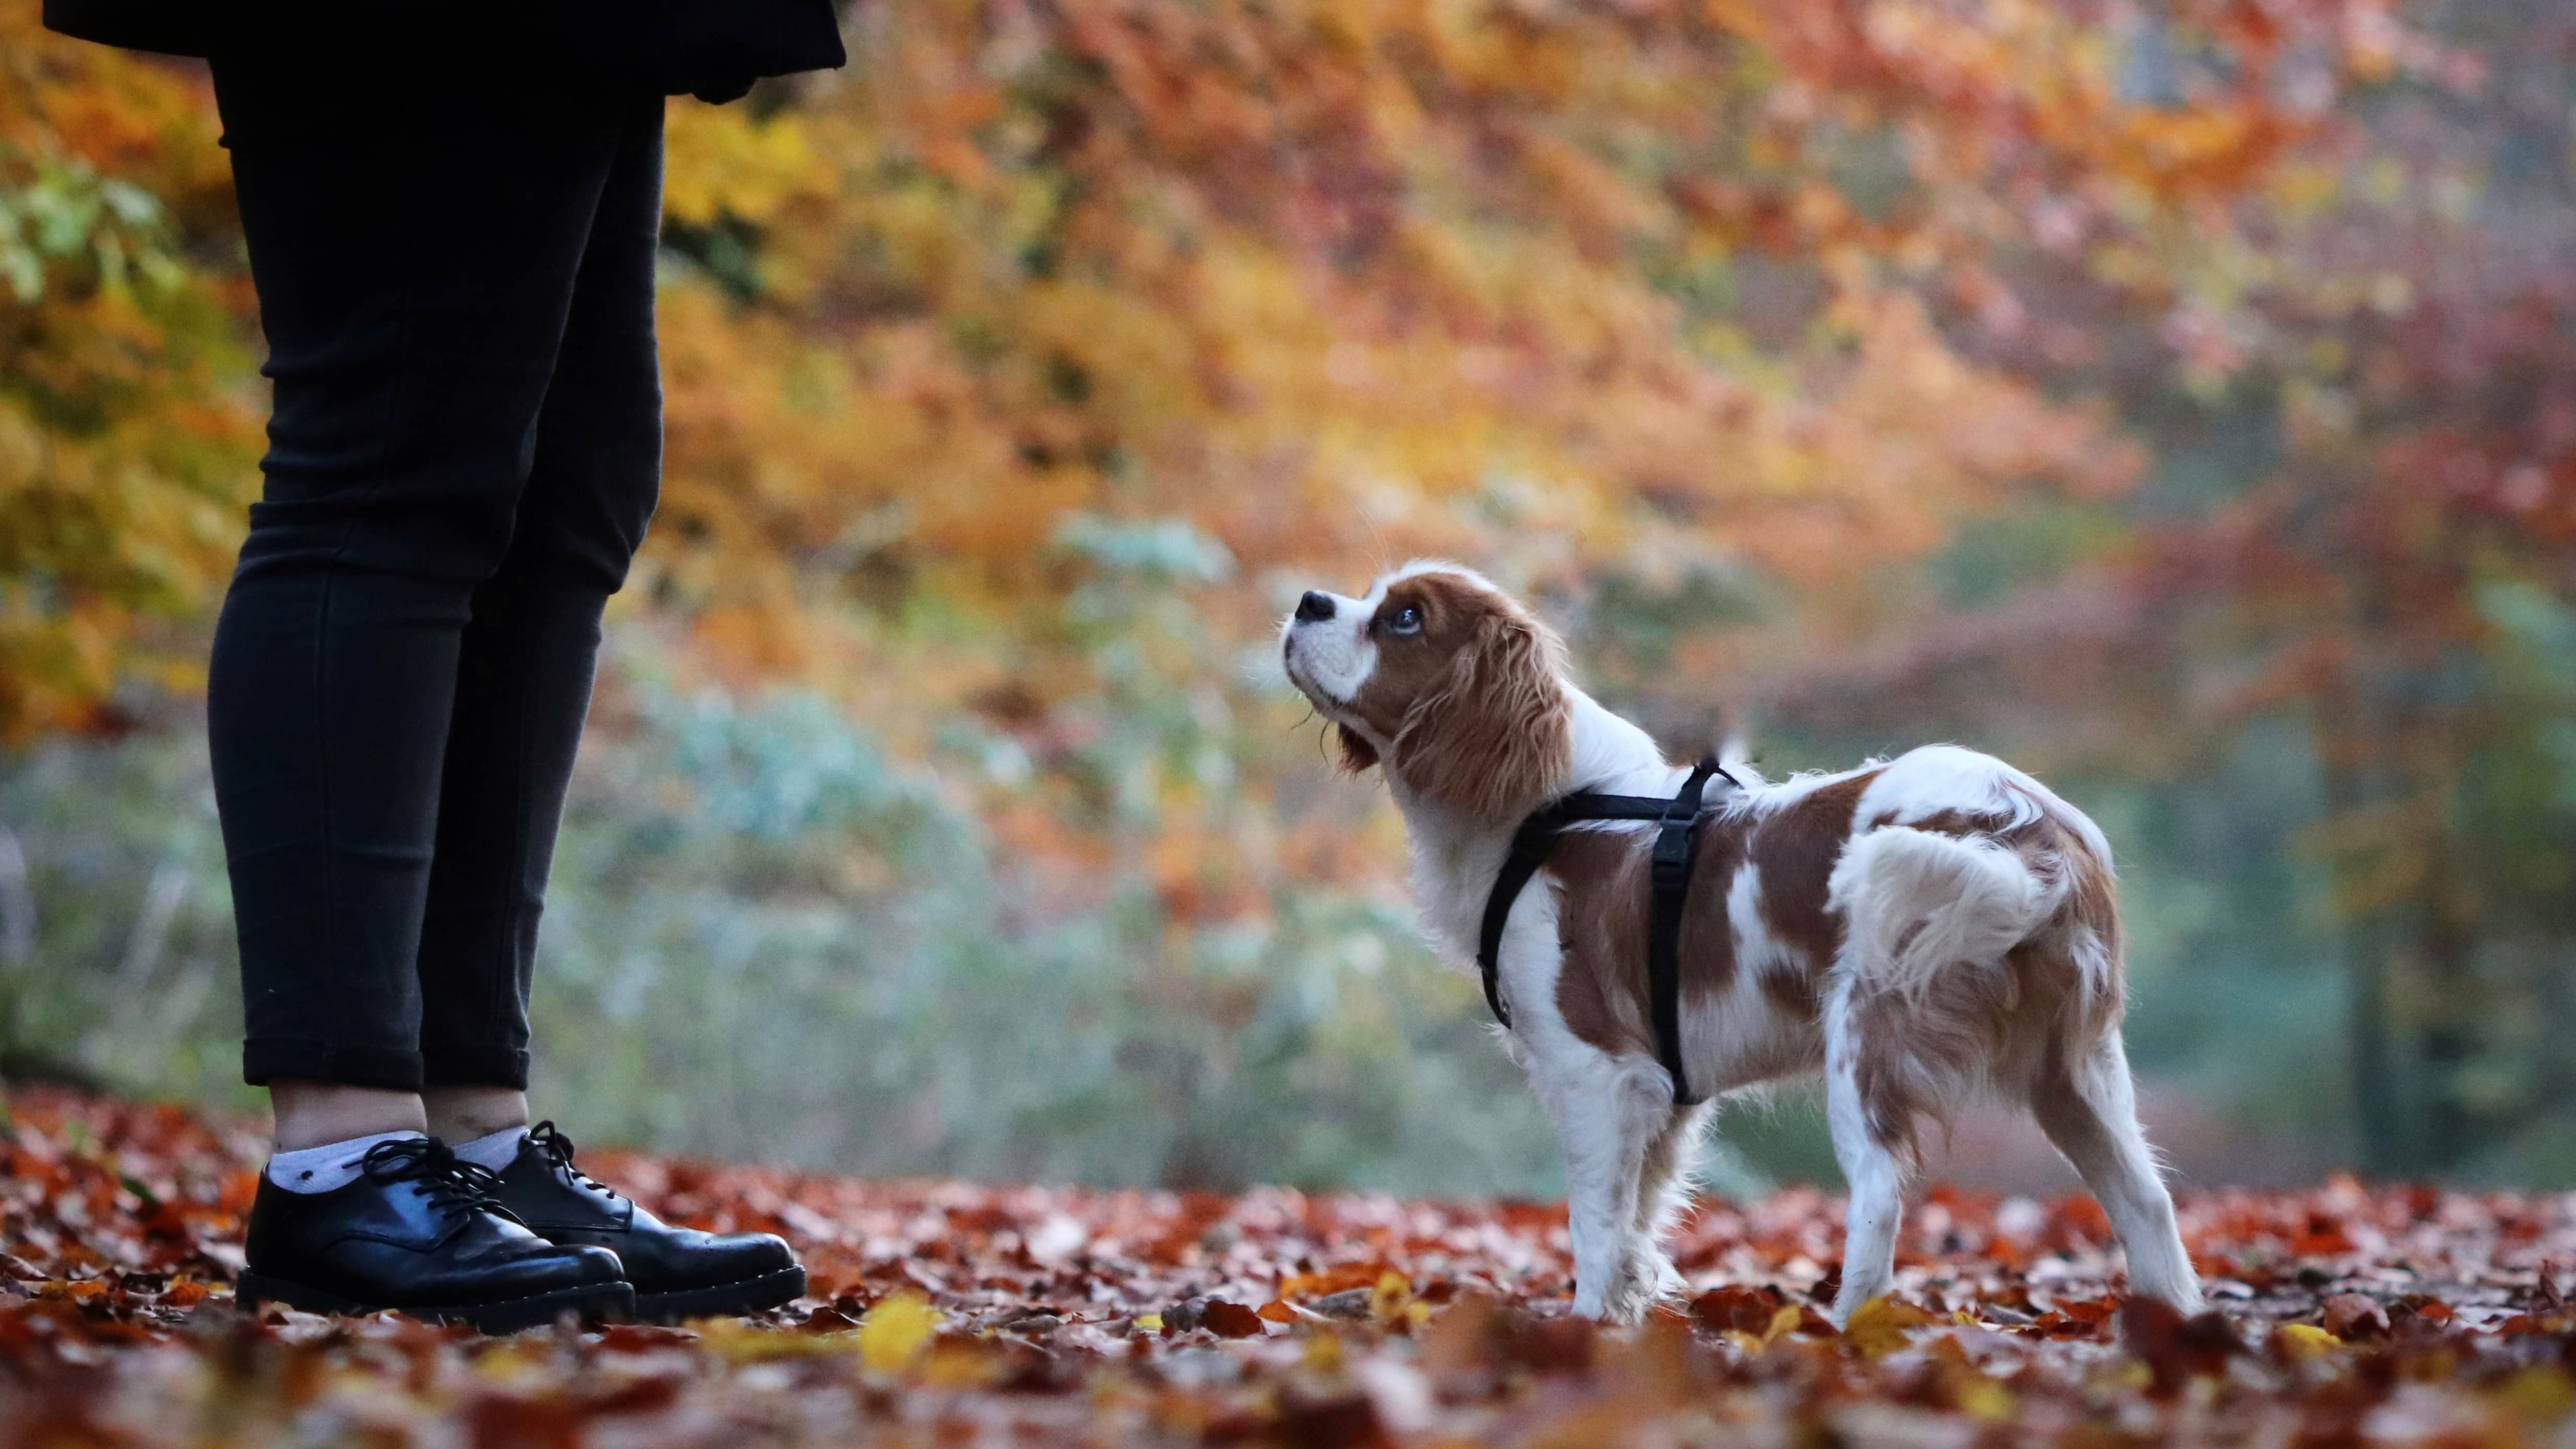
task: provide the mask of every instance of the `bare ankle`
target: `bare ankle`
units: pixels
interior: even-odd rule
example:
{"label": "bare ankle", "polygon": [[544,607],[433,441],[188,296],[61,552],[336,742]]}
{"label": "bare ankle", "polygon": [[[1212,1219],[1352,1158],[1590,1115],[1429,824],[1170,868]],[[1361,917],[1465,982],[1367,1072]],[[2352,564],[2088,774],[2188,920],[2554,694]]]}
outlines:
{"label": "bare ankle", "polygon": [[282,1080],[268,1084],[275,1123],[273,1138],[277,1151],[296,1151],[375,1134],[401,1131],[426,1132],[426,1117],[421,1097],[410,1092],[318,1082]]}
{"label": "bare ankle", "polygon": [[458,1143],[528,1125],[529,1117],[525,1093],[517,1089],[477,1086],[443,1086],[428,1088],[422,1095],[429,1131],[447,1142]]}

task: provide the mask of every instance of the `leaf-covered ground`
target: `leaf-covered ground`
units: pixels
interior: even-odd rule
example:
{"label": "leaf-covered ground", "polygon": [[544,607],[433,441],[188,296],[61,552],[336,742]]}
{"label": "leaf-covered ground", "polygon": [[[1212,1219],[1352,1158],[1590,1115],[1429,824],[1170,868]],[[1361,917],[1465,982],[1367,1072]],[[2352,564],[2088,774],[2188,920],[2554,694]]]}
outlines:
{"label": "leaf-covered ground", "polygon": [[1639,1330],[1599,1330],[1564,1313],[1569,1270],[1560,1210],[1257,1191],[1240,1197],[863,1182],[600,1154],[596,1169],[671,1214],[709,1226],[773,1228],[798,1244],[813,1271],[814,1296],[763,1320],[533,1333],[498,1341],[397,1320],[238,1315],[228,1292],[260,1145],[254,1131],[168,1108],[19,1092],[0,1143],[0,1443],[746,1444],[764,1442],[1366,1445],[2353,1443],[2576,1446],[2576,1316],[2560,1293],[2576,1263],[2576,1198],[2328,1185],[2300,1193],[2199,1192],[2185,1199],[2185,1233],[2225,1311],[2192,1321],[2120,1298],[2099,1210],[2082,1197],[2044,1203],[1931,1191],[1910,1216],[1902,1289],[1837,1334],[1818,1314],[1838,1252],[1837,1200],[1808,1190],[1698,1211],[1677,1244],[1697,1296]]}

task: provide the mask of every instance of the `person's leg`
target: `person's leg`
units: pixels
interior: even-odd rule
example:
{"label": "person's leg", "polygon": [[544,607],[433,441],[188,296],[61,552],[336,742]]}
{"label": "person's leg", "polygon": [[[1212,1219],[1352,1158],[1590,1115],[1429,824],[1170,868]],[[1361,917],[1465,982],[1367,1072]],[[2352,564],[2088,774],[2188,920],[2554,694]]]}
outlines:
{"label": "person's leg", "polygon": [[495,1162],[502,1134],[508,1134],[508,1156],[516,1155],[516,1137],[531,1121],[526,1094],[516,1088],[452,1085],[427,1087],[421,1095],[429,1131],[462,1149],[468,1158],[496,1168],[507,1163],[506,1155]]}
{"label": "person's leg", "polygon": [[386,1130],[423,1083],[417,961],[461,646],[475,593],[506,555],[585,241],[622,129],[618,116],[537,86],[490,86],[470,100],[444,92],[440,68],[349,57],[302,59],[273,54],[219,58],[215,70],[276,388],[266,486],[218,626],[208,688],[210,742],[242,946],[248,1080],[293,1083],[283,1115],[346,1124],[379,1109]]}
{"label": "person's leg", "polygon": [[528,996],[537,932],[556,834],[587,713],[605,602],[622,584],[655,505],[660,473],[661,403],[653,309],[661,198],[661,97],[640,94],[619,100],[623,125],[579,266],[559,360],[536,427],[533,461],[507,557],[474,593],[448,726],[436,846],[417,961],[428,1115],[433,1131],[463,1143],[527,1123]]}
{"label": "person's leg", "polygon": [[456,1188],[464,1170],[443,1145],[425,1139],[416,960],[459,657],[475,593],[507,553],[581,254],[616,148],[619,117],[572,88],[530,75],[458,93],[455,65],[381,48],[324,55],[270,47],[216,59],[215,72],[276,387],[265,485],[219,625],[209,684],[209,734],[242,946],[248,1080],[271,1085],[280,1143],[251,1208],[239,1300],[337,1312],[393,1308],[500,1330],[581,1314],[630,1312],[635,1294],[613,1252],[550,1242]]}
{"label": "person's leg", "polygon": [[295,1152],[390,1132],[426,1133],[427,1127],[422,1098],[411,1092],[287,1079],[268,1083],[274,1116],[273,1141],[277,1152]]}
{"label": "person's leg", "polygon": [[603,607],[620,586],[653,509],[660,471],[660,398],[652,307],[660,209],[661,99],[632,97],[582,258],[558,364],[536,428],[534,459],[506,559],[474,593],[448,723],[435,852],[417,961],[428,1123],[466,1159],[499,1174],[498,1201],[556,1244],[601,1246],[617,1253],[643,1318],[672,1319],[773,1308],[802,1294],[806,1276],[784,1241],[767,1233],[713,1234],[672,1226],[575,1168],[573,1143],[547,1123],[527,1130],[528,993],[537,926],[558,824],[589,701]]}

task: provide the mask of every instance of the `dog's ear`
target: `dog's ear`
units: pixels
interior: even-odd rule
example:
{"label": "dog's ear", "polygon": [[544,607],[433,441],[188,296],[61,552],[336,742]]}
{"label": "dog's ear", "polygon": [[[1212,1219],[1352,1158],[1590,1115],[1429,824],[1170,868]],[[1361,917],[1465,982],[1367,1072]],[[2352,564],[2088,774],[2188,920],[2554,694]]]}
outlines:
{"label": "dog's ear", "polygon": [[1426,798],[1490,819],[1511,818],[1532,809],[1554,791],[1571,761],[1571,702],[1562,679],[1562,645],[1544,625],[1523,615],[1498,613],[1483,621],[1470,645],[1461,649],[1446,680],[1415,702],[1394,742],[1392,768],[1408,787]]}
{"label": "dog's ear", "polygon": [[1363,772],[1379,763],[1378,753],[1366,738],[1346,724],[1335,723],[1339,743],[1342,768],[1355,774]]}

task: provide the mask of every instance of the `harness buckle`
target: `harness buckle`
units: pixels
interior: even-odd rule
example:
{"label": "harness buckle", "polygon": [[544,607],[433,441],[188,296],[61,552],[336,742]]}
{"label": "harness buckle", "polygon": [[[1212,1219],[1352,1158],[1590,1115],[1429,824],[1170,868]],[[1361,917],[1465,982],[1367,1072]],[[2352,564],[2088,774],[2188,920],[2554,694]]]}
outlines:
{"label": "harness buckle", "polygon": [[1687,874],[1693,855],[1693,820],[1667,818],[1657,835],[1651,853],[1651,881],[1658,889],[1676,889],[1687,885]]}

